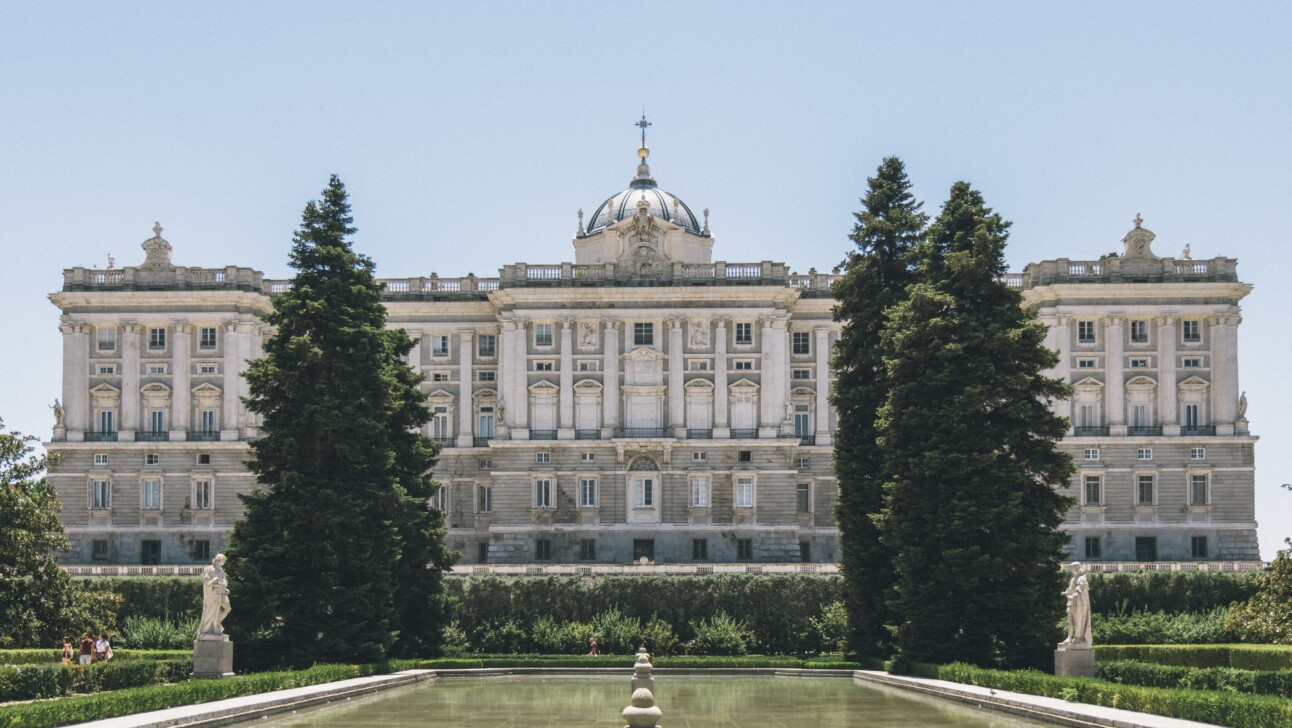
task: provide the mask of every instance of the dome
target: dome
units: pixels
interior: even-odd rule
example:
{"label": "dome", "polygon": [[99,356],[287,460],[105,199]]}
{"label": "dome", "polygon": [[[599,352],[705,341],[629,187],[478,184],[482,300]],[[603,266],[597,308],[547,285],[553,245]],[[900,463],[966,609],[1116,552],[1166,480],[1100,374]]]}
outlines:
{"label": "dome", "polygon": [[642,199],[646,201],[649,214],[678,225],[694,235],[707,236],[694,214],[686,204],[675,195],[659,188],[655,180],[651,177],[649,166],[644,162],[649,151],[643,146],[639,152],[642,161],[629,187],[606,200],[594,211],[586,228],[586,234],[590,234],[611,224],[634,216]]}

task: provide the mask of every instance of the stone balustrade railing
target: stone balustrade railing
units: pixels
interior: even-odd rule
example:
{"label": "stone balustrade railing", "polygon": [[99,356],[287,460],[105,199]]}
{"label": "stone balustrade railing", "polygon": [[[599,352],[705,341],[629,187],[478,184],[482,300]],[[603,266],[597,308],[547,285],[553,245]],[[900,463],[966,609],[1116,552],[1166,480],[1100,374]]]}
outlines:
{"label": "stone balustrade railing", "polygon": [[100,290],[237,290],[255,292],[266,292],[262,273],[252,269],[231,266],[217,269],[190,267],[156,268],[130,267],[119,269],[89,269],[78,267],[64,270],[64,291]]}
{"label": "stone balustrade railing", "polygon": [[1163,258],[1125,258],[1113,256],[1094,261],[1059,259],[1028,264],[1022,273],[1006,274],[1003,279],[1012,288],[1027,289],[1037,286],[1061,283],[1124,283],[1147,282],[1237,282],[1236,259],[1220,257],[1206,260]]}

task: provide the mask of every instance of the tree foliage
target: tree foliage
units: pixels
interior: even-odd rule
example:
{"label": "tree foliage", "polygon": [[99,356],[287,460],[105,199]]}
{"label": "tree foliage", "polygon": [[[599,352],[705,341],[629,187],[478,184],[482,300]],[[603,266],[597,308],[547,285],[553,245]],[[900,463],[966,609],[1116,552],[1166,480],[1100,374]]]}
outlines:
{"label": "tree foliage", "polygon": [[1057,363],[1057,354],[1044,346],[1045,329],[1021,303],[1020,294],[1001,283],[1008,223],[986,206],[980,193],[962,181],[955,186],[919,250],[918,281],[908,289],[907,298],[889,310],[880,341],[888,379],[888,399],[879,412],[878,436],[888,480],[880,525],[883,541],[893,551],[896,579],[889,604],[897,618],[898,656],[915,661],[964,661],[984,666],[1045,666],[1062,611],[1060,557],[1067,538],[1058,528],[1070,501],[1054,488],[1068,485],[1073,469],[1070,457],[1057,448],[1067,423],[1049,409],[1048,402],[1069,396],[1069,386],[1043,374]]}
{"label": "tree foliage", "polygon": [[857,245],[844,261],[844,273],[834,286],[834,318],[843,324],[832,362],[838,378],[831,397],[838,416],[834,454],[839,490],[837,517],[839,521],[846,603],[849,614],[849,650],[865,657],[888,653],[886,594],[892,585],[892,554],[880,539],[874,518],[883,508],[884,461],[876,441],[876,414],[888,396],[888,380],[879,345],[887,310],[904,299],[907,287],[915,282],[915,251],[928,218],[914,197],[902,161],[895,156],[884,159],[871,179],[850,239]]}
{"label": "tree foliage", "polygon": [[79,636],[83,631],[104,629],[115,623],[115,610],[121,600],[116,595],[84,590],[65,572],[58,567],[54,552],[71,548],[58,517],[61,506],[43,474],[50,462],[48,455],[34,456],[32,444],[37,438],[16,432],[5,432],[0,419],[0,647],[55,646],[62,637]]}
{"label": "tree foliage", "polygon": [[266,344],[264,357],[249,364],[247,408],[262,417],[261,437],[253,443],[250,465],[261,487],[242,498],[246,511],[232,533],[229,571],[235,600],[229,629],[265,661],[302,665],[323,661],[371,662],[395,652],[433,654],[442,628],[443,607],[439,578],[452,559],[444,547],[442,516],[427,503],[437,487],[428,474],[438,452],[436,445],[417,431],[430,417],[418,387],[422,377],[400,361],[414,345],[403,330],[386,330],[386,314],[371,260],[353,251],[349,238],[355,231],[344,186],[334,175],[320,200],[308,202],[290,256],[296,272],[289,291],[275,298],[275,308],[264,319],[277,329]]}
{"label": "tree foliage", "polygon": [[1292,644],[1292,547],[1278,552],[1269,573],[1259,578],[1257,593],[1248,601],[1234,604],[1229,611],[1227,627],[1237,632],[1245,642],[1273,644]]}

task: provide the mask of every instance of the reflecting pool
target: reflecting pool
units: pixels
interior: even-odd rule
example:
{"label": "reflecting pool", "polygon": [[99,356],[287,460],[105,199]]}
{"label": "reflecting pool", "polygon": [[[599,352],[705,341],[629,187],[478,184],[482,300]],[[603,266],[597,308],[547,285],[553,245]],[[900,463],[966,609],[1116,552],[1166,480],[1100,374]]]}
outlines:
{"label": "reflecting pool", "polygon": [[[656,703],[663,711],[661,728],[853,728],[857,726],[954,726],[972,728],[1027,728],[1050,725],[847,678],[812,677],[656,675]],[[526,726],[622,728],[624,721],[620,714],[630,697],[628,676],[561,675],[443,678],[281,716],[249,722],[244,726],[325,726],[333,728],[415,727],[420,728],[505,728]]]}

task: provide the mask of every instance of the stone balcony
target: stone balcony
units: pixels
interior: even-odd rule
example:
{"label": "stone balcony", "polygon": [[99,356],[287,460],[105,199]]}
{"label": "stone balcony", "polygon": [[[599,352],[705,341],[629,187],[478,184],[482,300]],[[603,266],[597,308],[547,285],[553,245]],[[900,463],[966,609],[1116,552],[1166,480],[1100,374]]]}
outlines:
{"label": "stone balcony", "polygon": [[173,267],[165,268],[130,267],[118,269],[89,269],[78,267],[64,270],[63,291],[93,291],[210,290],[266,292],[262,273],[249,268],[229,266],[224,268]]}
{"label": "stone balcony", "polygon": [[1080,261],[1061,258],[1027,265],[1022,273],[1006,273],[1002,279],[1010,288],[1023,289],[1065,283],[1166,283],[1189,282],[1237,282],[1236,259],[1221,257],[1205,260],[1162,258],[1126,258],[1112,256],[1093,261]]}

